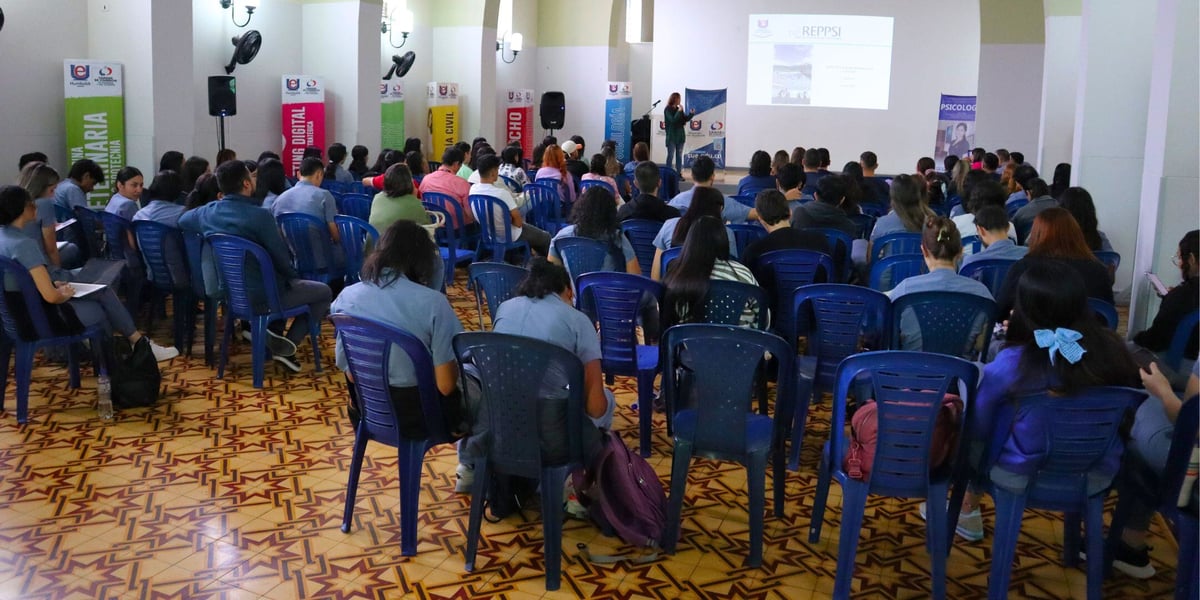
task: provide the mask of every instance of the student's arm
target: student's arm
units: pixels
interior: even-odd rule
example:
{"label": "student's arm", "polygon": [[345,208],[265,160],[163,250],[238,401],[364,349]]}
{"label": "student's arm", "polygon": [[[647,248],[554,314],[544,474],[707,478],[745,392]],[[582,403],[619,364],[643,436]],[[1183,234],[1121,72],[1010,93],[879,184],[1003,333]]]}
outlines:
{"label": "student's arm", "polygon": [[50,264],[57,267],[61,267],[61,260],[57,245],[55,226],[41,228],[43,237],[42,244],[44,248]]}
{"label": "student's arm", "polygon": [[651,279],[655,281],[661,281],[664,274],[661,271],[660,263],[663,252],[663,249],[656,248],[652,266]]}
{"label": "student's arm", "polygon": [[435,366],[435,377],[438,390],[443,396],[447,396],[453,393],[457,389],[458,381],[458,371],[457,362],[453,360],[442,364]]}
{"label": "student's arm", "polygon": [[524,220],[520,213],[519,209],[514,208],[510,211],[510,215],[512,220],[512,225],[515,227],[524,227]]}
{"label": "student's arm", "polygon": [[338,228],[336,223],[330,222],[328,226],[332,240],[335,244],[340,243],[340,232]]}
{"label": "student's arm", "polygon": [[584,386],[586,395],[585,402],[585,411],[589,417],[596,418],[604,416],[608,403],[604,393],[603,376],[600,360],[592,360],[585,365]]}
{"label": "student's arm", "polygon": [[626,270],[626,273],[637,275],[642,275],[642,272],[640,270],[640,265],[636,257],[635,258],[628,260],[625,266]]}
{"label": "student's arm", "polygon": [[45,301],[52,304],[61,304],[67,302],[73,295],[73,289],[69,283],[64,283],[57,287],[51,279],[48,271],[44,265],[39,265],[30,270],[30,272],[38,291]]}
{"label": "student's arm", "polygon": [[1177,287],[1169,292],[1163,299],[1150,327],[1134,336],[1133,341],[1140,346],[1155,351],[1162,351],[1169,346],[1174,335],[1176,327],[1182,318],[1194,308],[1196,298],[1183,287]]}
{"label": "student's arm", "polygon": [[276,223],[270,214],[263,211],[255,217],[261,222],[254,229],[259,232],[257,241],[265,248],[272,260],[275,270],[283,276],[287,282],[300,277],[291,262],[291,256]]}

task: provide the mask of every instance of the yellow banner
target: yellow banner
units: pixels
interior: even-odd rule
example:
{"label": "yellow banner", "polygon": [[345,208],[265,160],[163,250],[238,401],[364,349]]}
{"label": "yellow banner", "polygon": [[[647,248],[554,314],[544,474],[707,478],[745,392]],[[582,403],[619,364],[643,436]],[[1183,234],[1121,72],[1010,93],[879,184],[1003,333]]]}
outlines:
{"label": "yellow banner", "polygon": [[440,161],[443,153],[446,149],[451,147],[459,141],[458,85],[454,83],[442,83],[434,82],[428,84],[427,92],[429,109],[428,114],[428,125],[431,141],[431,152],[428,158],[435,161]]}

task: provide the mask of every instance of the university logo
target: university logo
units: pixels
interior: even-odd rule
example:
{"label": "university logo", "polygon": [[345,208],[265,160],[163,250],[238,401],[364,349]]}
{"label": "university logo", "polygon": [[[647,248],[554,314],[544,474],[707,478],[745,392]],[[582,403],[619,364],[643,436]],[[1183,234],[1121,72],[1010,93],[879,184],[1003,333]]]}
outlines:
{"label": "university logo", "polygon": [[702,120],[691,120],[689,123],[690,130],[695,131],[700,131],[702,128]]}
{"label": "university logo", "polygon": [[511,102],[515,100],[515,96],[518,95],[512,91],[508,91],[508,100]]}
{"label": "university logo", "polygon": [[608,87],[610,93],[615,93],[619,90],[619,86],[614,84],[610,84]]}
{"label": "university logo", "polygon": [[105,66],[100,69],[98,73],[100,77],[107,77],[112,75],[113,71],[112,67]]}
{"label": "university logo", "polygon": [[659,120],[658,125],[660,130],[664,130],[665,132],[665,121]]}
{"label": "university logo", "polygon": [[381,83],[380,86],[380,94],[382,95],[386,95],[387,93],[388,85],[385,83]]}
{"label": "university logo", "polygon": [[402,86],[399,84],[393,84],[392,92],[395,94],[402,94]]}
{"label": "university logo", "polygon": [[629,93],[630,91],[630,85],[628,84],[623,84],[621,89],[622,93]]}
{"label": "university logo", "polygon": [[724,126],[722,121],[714,121],[710,126],[710,130],[714,131],[718,131],[722,130]]}
{"label": "university logo", "polygon": [[769,20],[765,19],[758,19],[757,22],[757,27],[760,29],[764,29],[768,27],[769,25]]}
{"label": "university logo", "polygon": [[299,89],[300,85],[300,80],[297,78],[288,78],[286,81],[286,87],[288,90],[295,91]]}
{"label": "university logo", "polygon": [[71,65],[70,71],[72,79],[79,80],[87,80],[90,75],[90,65]]}
{"label": "university logo", "polygon": [[448,95],[448,86],[446,85],[439,85],[438,87],[438,91],[439,95],[444,96]]}

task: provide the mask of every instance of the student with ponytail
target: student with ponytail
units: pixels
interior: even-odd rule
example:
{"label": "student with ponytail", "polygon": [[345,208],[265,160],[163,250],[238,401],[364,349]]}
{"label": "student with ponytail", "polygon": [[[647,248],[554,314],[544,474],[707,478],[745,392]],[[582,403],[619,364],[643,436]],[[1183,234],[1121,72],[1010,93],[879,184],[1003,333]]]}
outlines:
{"label": "student with ponytail", "polygon": [[113,195],[105,208],[106,212],[120,216],[130,221],[140,208],[140,201],[144,187],[144,176],[137,167],[127,166],[117,172]]}
{"label": "student with ponytail", "polygon": [[354,179],[350,172],[341,165],[347,157],[347,149],[342,143],[335,143],[328,148],[328,157],[329,161],[325,168],[325,179],[342,183],[353,183]]}

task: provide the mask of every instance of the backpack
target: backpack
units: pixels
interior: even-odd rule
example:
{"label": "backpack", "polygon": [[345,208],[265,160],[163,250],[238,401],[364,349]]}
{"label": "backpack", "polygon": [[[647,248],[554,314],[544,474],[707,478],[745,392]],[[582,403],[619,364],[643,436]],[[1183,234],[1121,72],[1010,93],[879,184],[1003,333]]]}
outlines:
{"label": "backpack", "polygon": [[108,369],[111,381],[111,397],[115,408],[134,408],[154,406],[157,402],[161,383],[161,375],[154,355],[147,338],[143,336],[133,345],[124,337],[113,338],[108,356]]}
{"label": "backpack", "polygon": [[[851,420],[851,438],[850,447],[843,461],[843,468],[849,477],[862,481],[869,481],[876,449],[878,429],[876,404],[872,399],[858,408]],[[956,444],[959,433],[959,423],[963,405],[958,395],[946,393],[936,418],[930,449],[930,469],[940,467],[946,460]]]}
{"label": "backpack", "polygon": [[575,473],[575,486],[581,503],[588,511],[590,517],[606,535],[616,535],[627,544],[639,547],[659,548],[666,526],[667,499],[657,473],[640,455],[630,451],[618,435],[607,431],[602,439],[602,444],[590,468],[583,474]]}

